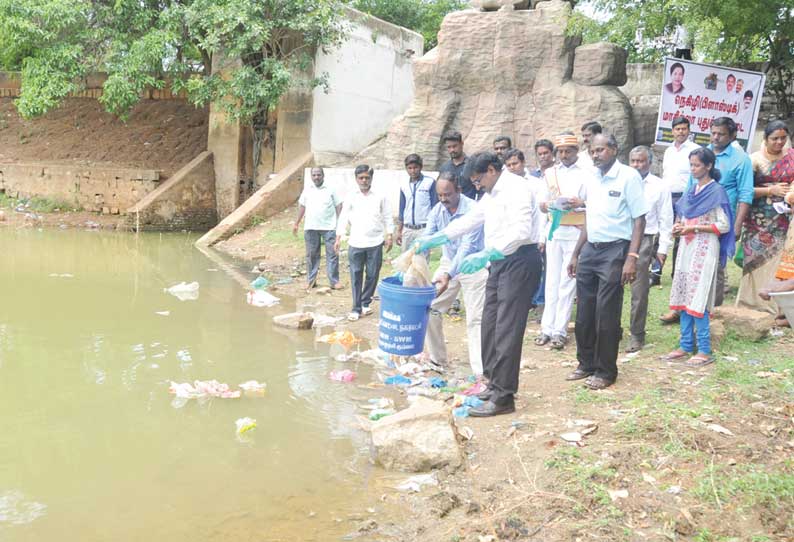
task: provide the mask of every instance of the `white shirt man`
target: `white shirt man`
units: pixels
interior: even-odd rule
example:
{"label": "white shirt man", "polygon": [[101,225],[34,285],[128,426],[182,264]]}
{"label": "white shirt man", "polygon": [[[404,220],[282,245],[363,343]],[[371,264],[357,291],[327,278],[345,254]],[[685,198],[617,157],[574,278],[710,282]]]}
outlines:
{"label": "white shirt man", "polygon": [[[535,345],[542,346],[551,341],[553,349],[563,349],[566,343],[568,335],[567,328],[571,315],[576,285],[576,280],[568,275],[567,268],[584,223],[585,213],[580,209],[572,209],[563,216],[558,226],[554,228],[554,221],[550,219],[549,233],[551,237],[546,244],[546,272],[544,312],[541,321],[541,333],[535,340]],[[550,215],[561,211],[553,211],[548,208],[557,204],[560,198],[576,198],[580,200],[584,197],[584,185],[594,174],[592,167],[583,164],[578,142],[575,136],[563,135],[555,138],[555,147],[560,163],[546,170],[544,177],[546,181],[548,198],[540,207]]]}
{"label": "white shirt man", "polygon": [[663,171],[663,179],[670,191],[675,202],[685,190],[690,176],[690,170],[689,153],[701,147],[689,139],[690,129],[689,121],[682,116],[673,120],[673,131],[674,143],[667,148],[664,154],[662,167]]}
{"label": "white shirt man", "polygon": [[629,346],[625,349],[628,353],[639,351],[644,345],[650,283],[649,268],[655,257],[662,266],[672,244],[672,229],[674,220],[671,193],[669,187],[663,180],[649,172],[653,154],[647,146],[637,146],[630,153],[630,165],[639,173],[643,180],[643,192],[648,211],[645,216],[646,221],[644,233],[638,253],[636,279],[632,284],[631,313],[630,326],[631,336]]}

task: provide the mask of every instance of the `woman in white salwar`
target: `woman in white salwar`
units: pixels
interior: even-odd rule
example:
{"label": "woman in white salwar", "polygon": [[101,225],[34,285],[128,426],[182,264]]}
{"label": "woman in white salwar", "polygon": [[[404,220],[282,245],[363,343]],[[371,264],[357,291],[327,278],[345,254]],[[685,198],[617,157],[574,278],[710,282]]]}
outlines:
{"label": "woman in white salwar", "polygon": [[709,315],[714,305],[717,271],[733,253],[735,242],[732,213],[725,189],[719,184],[720,172],[714,168],[715,156],[711,149],[701,148],[690,152],[690,170],[697,184],[684,194],[676,205],[678,219],[673,228],[673,235],[681,237],[677,255],[677,263],[670,296],[670,309],[681,312],[681,335],[679,348],[662,357],[668,361],[688,358],[685,365],[699,367],[713,363],[710,336]]}

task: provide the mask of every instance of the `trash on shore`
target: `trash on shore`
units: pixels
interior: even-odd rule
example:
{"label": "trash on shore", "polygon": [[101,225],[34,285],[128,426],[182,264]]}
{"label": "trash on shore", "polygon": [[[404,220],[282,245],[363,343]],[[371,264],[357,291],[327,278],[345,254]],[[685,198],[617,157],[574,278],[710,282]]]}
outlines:
{"label": "trash on shore", "polygon": [[281,301],[276,297],[264,290],[255,290],[247,292],[246,297],[247,304],[257,307],[270,307],[279,303]]}
{"label": "trash on shore", "polygon": [[255,428],[257,424],[255,419],[248,417],[244,417],[236,420],[236,431],[238,435],[242,435],[247,432]]}
{"label": "trash on shore", "polygon": [[329,372],[329,377],[332,381],[343,382],[352,382],[356,377],[356,373],[348,369],[343,370]]}
{"label": "trash on shore", "polygon": [[176,297],[181,301],[192,300],[197,300],[199,296],[199,283],[194,281],[190,283],[182,282],[165,289],[164,291]]}
{"label": "trash on shore", "polygon": [[407,479],[395,487],[398,491],[415,492],[420,492],[423,486],[438,486],[438,481],[435,473],[431,473],[429,474],[422,474],[413,476]]}
{"label": "trash on shore", "polygon": [[411,385],[412,381],[408,378],[400,374],[388,377],[384,379],[384,384],[388,385],[401,386],[407,386]]}
{"label": "trash on shore", "polygon": [[270,281],[264,276],[259,276],[250,283],[251,288],[257,290],[266,289],[270,285]]}

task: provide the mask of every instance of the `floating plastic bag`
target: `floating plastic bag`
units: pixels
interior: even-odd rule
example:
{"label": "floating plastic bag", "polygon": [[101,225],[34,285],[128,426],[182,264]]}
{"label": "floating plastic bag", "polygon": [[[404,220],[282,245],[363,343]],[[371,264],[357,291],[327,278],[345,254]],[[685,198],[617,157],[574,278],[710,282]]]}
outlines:
{"label": "floating plastic bag", "polygon": [[330,334],[324,335],[319,338],[318,341],[330,344],[339,344],[347,348],[361,341],[352,332],[348,331],[338,331]]}
{"label": "floating plastic bag", "polygon": [[384,384],[388,385],[403,386],[407,386],[411,384],[411,379],[399,374],[398,375],[390,376],[384,380]]}
{"label": "floating plastic bag", "polygon": [[235,423],[236,425],[236,431],[239,436],[255,428],[257,424],[256,425],[256,420],[249,417],[242,417],[244,418],[237,419]]}
{"label": "floating plastic bag", "polygon": [[239,386],[247,396],[251,396],[258,397],[264,396],[266,387],[266,383],[263,382],[261,383],[254,380],[252,380],[239,384]]}
{"label": "floating plastic bag", "polygon": [[332,371],[329,373],[329,377],[332,381],[345,382],[349,382],[353,381],[356,377],[356,373],[348,369],[337,371]]}
{"label": "floating plastic bag", "polygon": [[181,301],[190,300],[197,300],[199,296],[199,282],[188,283],[182,282],[168,288],[164,289],[164,291],[176,297]]}
{"label": "floating plastic bag", "polygon": [[426,257],[420,253],[418,254],[409,249],[392,262],[395,270],[403,274],[402,282],[404,287],[425,287],[431,285],[432,276],[430,272]]}
{"label": "floating plastic bag", "polygon": [[169,392],[173,394],[178,398],[189,399],[193,399],[213,397],[222,398],[240,398],[242,393],[238,390],[232,390],[227,384],[218,382],[217,380],[201,381],[196,380],[193,384],[187,383],[177,383],[172,381],[169,388]]}
{"label": "floating plastic bag", "polygon": [[276,297],[263,290],[256,290],[248,293],[246,298],[248,304],[257,307],[269,307],[278,304],[280,300]]}

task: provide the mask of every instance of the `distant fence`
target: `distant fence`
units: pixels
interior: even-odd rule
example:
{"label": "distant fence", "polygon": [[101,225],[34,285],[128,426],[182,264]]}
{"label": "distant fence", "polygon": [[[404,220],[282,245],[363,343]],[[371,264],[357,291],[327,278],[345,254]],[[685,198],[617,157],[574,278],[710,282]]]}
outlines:
{"label": "distant fence", "polygon": [[[107,75],[103,73],[98,73],[87,76],[84,81],[84,90],[76,93],[70,94],[70,97],[77,98],[90,98],[97,99],[101,97],[103,93],[103,84],[107,79]],[[21,90],[21,76],[19,72],[4,72],[0,71],[0,97],[19,97]],[[181,92],[177,94],[172,93],[168,88],[158,89],[150,88],[141,93],[141,98],[145,99],[162,100],[181,100],[185,99],[185,93]],[[166,83],[165,87],[171,86]]]}

